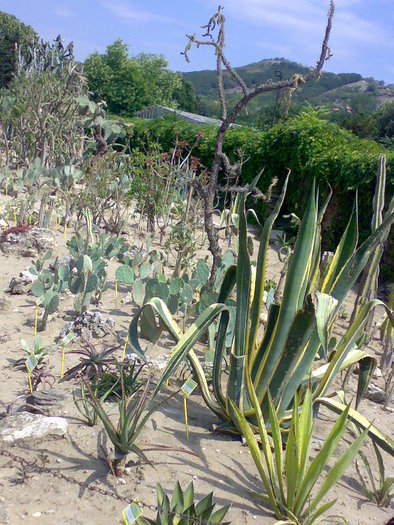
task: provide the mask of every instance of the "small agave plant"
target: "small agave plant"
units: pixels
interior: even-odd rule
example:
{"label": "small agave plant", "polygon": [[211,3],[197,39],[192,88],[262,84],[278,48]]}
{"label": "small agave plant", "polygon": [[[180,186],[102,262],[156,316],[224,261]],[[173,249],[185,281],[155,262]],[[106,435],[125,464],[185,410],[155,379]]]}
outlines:
{"label": "small agave plant", "polygon": [[142,517],[137,519],[137,525],[192,525],[201,523],[214,525],[215,524],[230,525],[230,522],[223,521],[229,509],[230,505],[224,507],[214,511],[213,494],[212,492],[206,496],[199,502],[195,504],[194,497],[194,489],[193,482],[190,483],[184,493],[178,481],[171,501],[159,483],[157,486],[157,499],[158,507],[156,519],[149,519]]}

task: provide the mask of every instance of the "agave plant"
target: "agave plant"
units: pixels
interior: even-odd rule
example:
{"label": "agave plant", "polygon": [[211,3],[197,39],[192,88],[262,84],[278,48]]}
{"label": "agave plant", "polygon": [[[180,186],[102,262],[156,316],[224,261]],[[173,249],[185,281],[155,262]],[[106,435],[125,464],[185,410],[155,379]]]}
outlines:
{"label": "agave plant", "polygon": [[359,453],[365,468],[365,476],[358,461],[356,459],[356,469],[362,491],[369,500],[374,502],[381,507],[389,507],[394,497],[394,477],[390,476],[386,476],[386,472],[382,455],[374,442],[372,443],[374,450],[378,467],[378,482],[376,482],[376,476],[374,475],[376,471],[370,463],[365,453],[361,449]]}
{"label": "agave plant", "polygon": [[286,520],[281,522],[296,525],[314,525],[321,521],[321,517],[334,505],[336,500],[322,503],[322,499],[341,477],[358,452],[369,429],[364,430],[330,469],[316,492],[315,487],[346,429],[349,407],[339,417],[315,458],[309,464],[309,456],[312,442],[313,420],[312,393],[309,387],[306,392],[300,412],[296,395],[285,452],[283,455],[283,443],[278,420],[271,396],[268,394],[269,423],[272,435],[273,453],[266,428],[266,424],[256,395],[251,387],[253,404],[256,414],[263,453],[261,454],[257,440],[249,424],[236,405],[230,399],[230,403],[240,430],[244,436],[264,486],[266,493],[262,497],[270,503],[277,519]]}
{"label": "agave plant", "polygon": [[[83,378],[84,383],[89,393],[89,401],[97,415],[101,420],[109,438],[114,446],[114,457],[109,459],[111,468],[116,476],[122,476],[125,468],[128,453],[134,453],[147,463],[151,464],[143,451],[136,443],[136,442],[150,417],[165,401],[176,395],[178,391],[155,403],[156,398],[164,382],[168,376],[166,370],[153,392],[149,393],[150,381],[150,375],[145,382],[144,388],[136,391],[129,397],[126,396],[123,382],[123,374],[120,377],[122,388],[122,396],[118,403],[119,411],[119,417],[117,425],[115,426],[104,409],[101,402],[96,396],[90,384]],[[194,455],[194,453],[178,448],[162,445],[155,447],[150,447],[151,450],[162,449],[182,451]]]}
{"label": "agave plant", "polygon": [[159,483],[157,486],[157,497],[158,509],[156,519],[149,519],[142,517],[137,519],[137,525],[159,525],[163,524],[172,525],[196,525],[201,523],[214,525],[215,524],[229,525],[231,523],[223,521],[231,505],[229,505],[214,511],[215,504],[213,502],[213,493],[209,494],[196,504],[194,500],[194,487],[192,481],[188,486],[184,492],[178,481],[171,501]]}
{"label": "agave plant", "polygon": [[[129,330],[129,340],[137,353],[144,355],[138,339],[138,320],[145,307],[154,310],[176,343],[171,356],[170,365],[173,371],[185,356],[189,359],[199,383],[205,403],[224,421],[220,428],[226,431],[238,432],[230,399],[257,429],[256,411],[251,401],[252,385],[263,413],[267,417],[268,395],[270,391],[281,427],[288,427],[294,401],[294,392],[302,390],[309,381],[313,384],[313,402],[325,404],[336,411],[344,411],[346,406],[326,396],[338,371],[358,362],[360,369],[356,408],[361,399],[376,364],[376,359],[353,347],[372,309],[378,305],[384,305],[392,323],[393,315],[381,301],[373,300],[362,305],[354,321],[328,354],[333,325],[347,294],[362,271],[371,254],[385,236],[394,219],[394,198],[383,222],[358,249],[358,225],[357,198],[347,227],[333,257],[324,267],[320,269],[321,235],[321,222],[329,199],[318,210],[318,192],[313,184],[288,268],[281,301],[271,305],[263,337],[259,338],[260,316],[263,302],[269,238],[272,227],[284,200],[287,184],[287,179],[275,208],[262,230],[256,268],[252,266],[247,247],[247,225],[243,195],[239,216],[239,251],[236,265],[229,268],[225,274],[217,302],[206,309],[186,332],[182,332],[163,302],[156,298],[148,301],[132,320]],[[202,367],[193,347],[210,325],[219,319],[212,377],[213,393],[208,387]],[[230,368],[227,389],[222,388],[221,366],[230,317],[225,302],[236,287],[236,307],[235,326],[230,355]],[[372,426],[355,410],[349,410],[349,415],[361,428],[369,427],[369,433],[377,443],[394,455],[394,442]],[[328,362],[312,373],[312,365],[318,356],[326,357]]]}

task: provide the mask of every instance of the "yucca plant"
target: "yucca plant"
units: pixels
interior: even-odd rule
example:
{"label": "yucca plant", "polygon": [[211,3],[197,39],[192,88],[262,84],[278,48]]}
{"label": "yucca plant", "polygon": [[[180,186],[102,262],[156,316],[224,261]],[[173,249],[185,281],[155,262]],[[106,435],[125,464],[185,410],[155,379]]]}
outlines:
{"label": "yucca plant", "polygon": [[213,494],[212,492],[206,496],[199,502],[195,503],[194,489],[193,482],[189,484],[185,491],[183,491],[178,481],[177,483],[171,501],[159,483],[157,486],[157,497],[158,509],[156,518],[152,520],[144,517],[137,518],[137,525],[199,525],[197,524],[212,525],[219,524],[228,525],[231,523],[223,521],[230,507],[230,504],[218,510],[214,511]]}
{"label": "yucca plant", "polygon": [[[259,337],[260,317],[263,301],[268,249],[270,232],[284,200],[287,184],[287,179],[275,208],[262,230],[256,268],[252,266],[247,247],[247,226],[243,194],[239,217],[239,251],[236,265],[229,268],[225,274],[217,303],[208,307],[185,333],[181,331],[163,302],[156,298],[147,302],[130,323],[129,340],[137,353],[143,354],[138,338],[138,319],[146,308],[153,310],[176,342],[170,361],[173,370],[186,355],[198,379],[205,402],[223,421],[221,428],[226,431],[237,432],[231,400],[257,430],[256,410],[252,404],[252,386],[255,391],[263,414],[267,420],[268,392],[271,396],[282,428],[289,427],[295,391],[302,391],[309,381],[313,386],[313,403],[324,403],[336,411],[344,411],[346,406],[325,396],[338,372],[357,362],[360,368],[356,407],[361,399],[376,364],[376,359],[353,347],[372,309],[378,305],[384,305],[392,323],[393,317],[388,308],[380,300],[372,300],[362,305],[354,321],[328,354],[333,325],[347,294],[362,271],[371,254],[385,236],[394,219],[394,198],[382,223],[358,249],[358,234],[357,198],[347,227],[333,258],[320,270],[321,234],[321,222],[329,199],[318,210],[318,193],[313,182],[310,196],[289,263],[281,301],[271,305],[263,337]],[[213,393],[209,389],[201,364],[192,348],[216,319],[220,319],[217,332],[212,381]],[[221,367],[230,318],[229,310],[224,303],[236,287],[236,311],[234,335],[229,359],[230,367],[226,389],[222,382]],[[369,432],[380,446],[394,455],[394,443],[353,410],[349,410],[349,415],[361,427],[369,427]],[[318,356],[326,357],[326,363],[312,373],[312,365]]]}
{"label": "yucca plant", "polygon": [[284,454],[282,436],[275,408],[270,393],[267,401],[272,438],[273,452],[266,428],[268,421],[265,421],[256,395],[252,386],[252,403],[255,408],[262,448],[262,454],[259,448],[258,442],[249,424],[236,405],[230,399],[230,404],[241,432],[245,438],[266,492],[262,497],[269,502],[276,516],[281,522],[296,525],[313,525],[321,521],[322,516],[335,504],[335,500],[322,503],[323,498],[341,477],[358,452],[369,430],[364,430],[330,469],[317,490],[315,488],[347,427],[349,407],[347,407],[337,420],[315,458],[310,463],[309,458],[312,443],[313,419],[312,393],[309,387],[305,393],[301,411],[295,395],[290,427]]}

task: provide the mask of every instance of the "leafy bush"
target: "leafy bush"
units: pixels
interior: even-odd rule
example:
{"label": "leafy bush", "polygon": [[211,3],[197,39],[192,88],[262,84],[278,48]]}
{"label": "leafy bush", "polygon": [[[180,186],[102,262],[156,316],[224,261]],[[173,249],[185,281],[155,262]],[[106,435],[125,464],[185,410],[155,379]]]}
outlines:
{"label": "leafy bush", "polygon": [[[288,167],[292,172],[289,182],[284,212],[290,211],[302,216],[313,179],[315,176],[324,197],[331,185],[334,195],[327,210],[323,227],[323,248],[332,249],[338,242],[342,232],[345,228],[349,210],[353,205],[355,189],[359,187],[359,197],[360,237],[363,241],[370,233],[371,208],[377,167],[377,160],[380,153],[385,153],[387,157],[387,179],[393,181],[394,164],[394,154],[373,141],[360,139],[348,131],[340,128],[337,124],[320,119],[315,111],[307,110],[297,117],[275,126],[267,132],[261,132],[248,128],[233,128],[227,132],[224,144],[224,150],[233,162],[242,151],[249,160],[244,165],[242,174],[244,182],[250,182],[264,166],[264,172],[259,182],[260,190],[266,191],[274,179],[278,178],[278,187],[284,181]],[[204,166],[209,167],[212,163],[216,130],[214,127],[202,127],[172,119],[148,121],[133,119],[134,133],[131,144],[136,147],[141,147],[141,142],[157,140],[165,151],[172,148],[176,138],[193,143],[198,132],[203,134],[194,152]],[[393,182],[386,188],[386,202],[393,192]],[[260,216],[265,212],[264,205],[258,203],[256,210]]]}

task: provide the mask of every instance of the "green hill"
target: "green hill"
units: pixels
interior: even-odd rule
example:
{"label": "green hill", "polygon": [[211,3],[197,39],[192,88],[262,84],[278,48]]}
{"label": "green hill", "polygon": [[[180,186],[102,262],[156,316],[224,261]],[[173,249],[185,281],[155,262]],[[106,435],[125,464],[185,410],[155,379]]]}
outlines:
{"label": "green hill", "polygon": [[[345,73],[337,74],[324,72],[319,80],[312,81],[300,87],[293,97],[292,104],[296,106],[308,102],[314,105],[321,105],[326,104],[334,110],[340,110],[348,107],[358,107],[362,106],[363,110],[372,112],[388,101],[394,101],[394,85],[385,86],[383,82],[376,81],[372,78],[364,78],[358,73]],[[295,74],[305,74],[310,70],[303,65],[280,58],[269,59],[236,68],[236,70],[250,88],[254,87],[271,79],[275,80],[290,78]],[[220,116],[220,111],[217,90],[217,79],[215,70],[204,70],[192,72],[183,73],[185,79],[190,81],[200,102],[202,114],[216,118]],[[276,92],[261,95],[248,106],[248,113],[240,116],[239,122],[257,125],[259,117],[275,104]],[[241,98],[241,91],[228,72],[224,72],[224,86],[230,108]]]}

